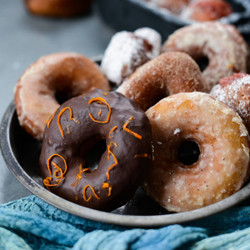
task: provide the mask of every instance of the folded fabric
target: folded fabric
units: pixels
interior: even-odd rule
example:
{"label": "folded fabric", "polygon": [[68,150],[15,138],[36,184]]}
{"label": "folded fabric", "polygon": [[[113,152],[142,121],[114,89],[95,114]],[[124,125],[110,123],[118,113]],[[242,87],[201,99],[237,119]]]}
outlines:
{"label": "folded fabric", "polygon": [[14,201],[0,206],[0,249],[23,249],[72,249],[97,250],[95,249],[108,250],[112,249],[122,250],[129,249],[136,250],[163,249],[165,250],[172,249],[250,249],[250,207],[235,207],[218,214],[192,222],[181,225],[171,225],[155,229],[131,228],[127,228],[96,222],[75,216],[62,211],[46,203],[35,196],[32,195],[25,198]]}

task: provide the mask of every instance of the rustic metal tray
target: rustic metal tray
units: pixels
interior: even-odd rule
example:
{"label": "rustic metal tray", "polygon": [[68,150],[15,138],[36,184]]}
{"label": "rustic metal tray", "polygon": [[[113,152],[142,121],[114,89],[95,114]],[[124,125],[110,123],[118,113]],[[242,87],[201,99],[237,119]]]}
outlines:
{"label": "rustic metal tray", "polygon": [[14,102],[12,102],[6,111],[1,124],[1,135],[0,140],[2,153],[6,163],[10,170],[20,183],[24,185],[27,189],[40,198],[50,204],[60,209],[75,215],[85,218],[101,222],[123,226],[144,227],[155,227],[164,226],[170,224],[187,222],[208,216],[226,209],[244,201],[250,196],[250,182],[239,191],[233,195],[221,201],[209,206],[187,212],[177,213],[169,213],[152,200],[139,188],[133,198],[125,205],[111,212],[104,212],[84,207],[68,201],[50,192],[42,186],[42,178],[40,175],[38,160],[41,146],[39,142],[35,140],[21,128],[18,121]]}

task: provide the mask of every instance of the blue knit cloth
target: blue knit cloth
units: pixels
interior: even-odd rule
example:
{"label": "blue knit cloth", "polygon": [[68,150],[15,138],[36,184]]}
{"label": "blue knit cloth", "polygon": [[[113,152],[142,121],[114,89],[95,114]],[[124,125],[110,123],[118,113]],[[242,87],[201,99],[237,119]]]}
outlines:
{"label": "blue knit cloth", "polygon": [[171,225],[156,229],[124,228],[92,221],[74,216],[55,208],[32,195],[0,206],[0,250],[11,249],[11,250],[22,249],[41,249],[46,250],[51,249],[98,250],[123,250],[127,249],[136,250],[143,250],[194,249],[229,249],[246,250],[250,249],[250,207],[237,207],[209,217],[183,225]]}

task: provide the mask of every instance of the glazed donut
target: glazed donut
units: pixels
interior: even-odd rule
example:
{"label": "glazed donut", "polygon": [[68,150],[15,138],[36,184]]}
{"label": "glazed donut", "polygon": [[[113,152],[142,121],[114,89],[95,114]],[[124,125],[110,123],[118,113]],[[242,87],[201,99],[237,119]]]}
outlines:
{"label": "glazed donut", "polygon": [[53,17],[67,17],[79,15],[87,12],[90,8],[92,1],[93,0],[25,0],[25,5],[28,10],[32,13],[36,15],[46,16]]}
{"label": "glazed donut", "polygon": [[136,68],[140,66],[146,62],[154,58],[160,54],[161,44],[161,38],[159,33],[154,30],[150,28],[145,27],[137,30],[134,32],[122,31],[115,34],[112,38],[108,46],[105,51],[101,64],[101,70],[111,82],[118,86],[130,75],[134,72]]}
{"label": "glazed donut", "polygon": [[[148,120],[144,112],[128,99],[116,92],[111,92],[107,93],[97,89],[84,96],[80,96],[73,98],[62,104],[49,121],[45,130],[40,159],[41,171],[44,185],[54,193],[66,199],[84,206],[100,210],[110,211],[126,203],[132,196],[144,177],[151,164],[151,128]],[[97,168],[93,170],[86,163],[88,153],[96,142],[106,140],[106,150],[103,154]]]}
{"label": "glazed donut", "polygon": [[241,117],[245,123],[246,127],[250,133],[250,75],[240,73],[227,77],[223,78],[220,80],[218,85],[215,85],[212,89],[210,93],[213,97],[223,102],[236,111]]}
{"label": "glazed donut", "polygon": [[203,23],[197,23],[182,28],[176,31],[167,39],[162,48],[163,52],[170,51],[181,51],[189,54],[194,60],[198,61],[204,58],[208,58],[208,65],[202,73],[205,81],[207,82],[206,92],[209,92],[214,85],[218,83],[220,78],[240,72],[246,72],[247,66],[248,47],[244,39],[234,26],[217,22],[205,22]]}
{"label": "glazed donut", "polygon": [[145,1],[153,4],[161,8],[163,8],[167,9],[175,14],[180,14],[183,9],[188,5],[191,0],[143,0]]}
{"label": "glazed donut", "polygon": [[179,52],[168,52],[161,55],[141,66],[116,90],[134,101],[145,111],[162,98],[179,92],[203,91],[203,83],[200,70],[198,66],[189,55]]}
{"label": "glazed donut", "polygon": [[195,92],[191,93],[180,93],[163,99],[146,112],[152,127],[152,137],[154,149],[153,161],[153,165],[146,178],[143,187],[148,195],[154,199],[163,207],[170,211],[181,212],[195,209],[203,207],[221,200],[231,195],[240,189],[248,177],[249,161],[248,133],[240,116],[225,104],[213,98],[208,93]]}
{"label": "glazed donut", "polygon": [[184,10],[182,14],[183,18],[185,18],[201,22],[208,21],[212,21],[220,19],[220,18],[225,17],[229,15],[233,12],[231,6],[226,1],[222,0],[198,0],[191,2],[189,6]]}
{"label": "glazed donut", "polygon": [[73,53],[57,53],[42,57],[28,68],[20,78],[17,83],[15,89],[15,101],[18,118],[21,126],[36,139],[41,140],[44,132],[46,121],[50,116],[59,106],[60,98],[68,98],[86,93],[94,88],[98,88],[107,91],[109,90],[109,83],[96,64],[89,59],[79,54]]}

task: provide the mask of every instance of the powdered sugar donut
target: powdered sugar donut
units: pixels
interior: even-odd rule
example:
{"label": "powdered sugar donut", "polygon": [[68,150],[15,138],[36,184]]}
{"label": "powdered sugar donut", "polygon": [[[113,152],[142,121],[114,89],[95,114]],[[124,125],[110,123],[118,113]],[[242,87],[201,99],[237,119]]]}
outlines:
{"label": "powdered sugar donut", "polygon": [[210,94],[215,98],[223,102],[233,109],[237,112],[238,112],[241,117],[245,123],[248,129],[249,132],[250,130],[250,75],[244,74],[234,74],[234,75],[227,77],[221,79],[218,85],[214,86]]}
{"label": "powdered sugar donut", "polygon": [[117,90],[119,92],[123,94],[127,97],[133,100],[145,111],[150,107],[156,103],[162,98],[176,93],[181,92],[203,91],[204,88],[202,76],[198,66],[190,56],[184,53],[178,52],[167,52],[146,63],[140,67],[126,80],[122,84]]}
{"label": "powdered sugar donut", "polygon": [[163,45],[163,51],[181,51],[189,54],[194,60],[198,61],[203,58],[208,58],[208,65],[202,73],[207,85],[206,89],[208,93],[214,85],[217,84],[222,77],[229,76],[234,73],[243,72],[245,73],[247,69],[248,46],[243,38],[234,26],[217,22],[206,22],[202,23],[197,23],[182,28],[173,33]]}
{"label": "powdered sugar donut", "polygon": [[[153,165],[147,176],[143,187],[148,195],[154,199],[162,206],[170,211],[180,212],[200,208],[219,201],[231,195],[240,189],[247,179],[249,175],[249,157],[248,134],[247,130],[240,116],[225,104],[213,98],[209,94],[198,92],[191,93],[179,93],[163,99],[145,112],[151,122],[153,146],[154,146]],[[191,153],[191,161],[188,151],[194,151],[195,154]]]}
{"label": "powdered sugar donut", "polygon": [[112,38],[104,54],[101,64],[101,69],[110,81],[118,85],[131,74],[133,73],[135,69],[151,59],[159,55],[161,46],[161,38],[159,33],[152,29],[148,28],[141,28],[134,32],[122,31],[115,34]]}

